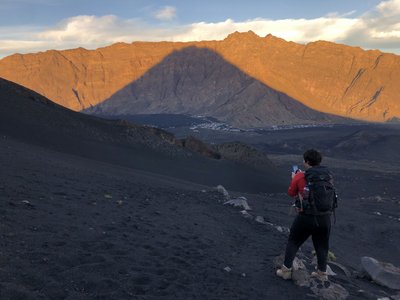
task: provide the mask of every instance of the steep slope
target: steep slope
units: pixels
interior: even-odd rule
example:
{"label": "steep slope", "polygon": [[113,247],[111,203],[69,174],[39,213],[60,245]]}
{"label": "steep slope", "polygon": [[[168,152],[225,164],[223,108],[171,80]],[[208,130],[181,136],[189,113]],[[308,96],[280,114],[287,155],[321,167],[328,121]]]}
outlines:
{"label": "steep slope", "polygon": [[[175,51],[194,46],[211,50],[247,75],[274,90],[284,93],[310,107],[319,111],[358,119],[374,121],[383,121],[400,116],[400,104],[398,98],[400,91],[400,58],[395,55],[382,53],[378,51],[367,51],[357,48],[320,41],[304,45],[288,42],[270,35],[264,38],[250,32],[230,34],[224,41],[216,41],[181,43],[164,42],[156,43],[137,42],[130,44],[121,43],[91,51],[82,48],[64,51],[48,51],[44,53],[10,56],[0,61],[0,76],[23,85],[40,93],[60,104],[75,110],[81,110],[102,102],[110,97],[129,84],[133,83]],[[254,103],[260,95],[256,93],[240,95],[240,101]],[[158,93],[167,88],[162,81],[145,95],[151,98],[153,92]],[[207,84],[206,99],[212,98],[216,90],[213,85]],[[231,74],[224,74],[225,80],[232,81]],[[266,112],[271,107],[264,107]],[[172,66],[165,63],[166,68]],[[184,93],[180,89],[176,93]],[[194,95],[189,93],[188,98]]]}
{"label": "steep slope", "polygon": [[[255,191],[281,191],[285,185],[285,180],[283,175],[273,167],[261,171],[235,163],[225,159],[220,160],[209,158],[176,145],[177,141],[173,135],[161,130],[141,126],[119,121],[109,121],[75,112],[60,106],[32,91],[5,80],[0,79],[0,134],[3,139],[16,139],[27,144],[39,145],[44,148],[129,168],[149,172],[156,176],[166,176],[196,183],[214,186],[221,184],[232,190]],[[205,152],[205,144],[202,145],[201,151]]]}

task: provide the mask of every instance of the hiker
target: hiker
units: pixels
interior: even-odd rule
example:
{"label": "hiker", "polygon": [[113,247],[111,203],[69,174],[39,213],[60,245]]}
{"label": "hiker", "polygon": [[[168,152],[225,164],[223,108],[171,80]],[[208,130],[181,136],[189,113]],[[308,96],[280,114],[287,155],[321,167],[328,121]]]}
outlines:
{"label": "hiker", "polygon": [[292,275],[292,263],[299,248],[308,238],[311,235],[317,258],[318,266],[316,272],[312,272],[311,276],[324,280],[328,279],[326,271],[327,267],[327,260],[329,248],[329,241],[331,225],[331,214],[336,206],[336,194],[333,185],[333,178],[328,168],[320,165],[322,158],[321,154],[315,149],[310,149],[303,153],[305,172],[300,170],[292,172],[292,180],[288,189],[288,195],[295,198],[295,204],[298,213],[291,227],[285,254],[285,258],[282,267],[277,270],[276,274],[283,279],[291,279]]}

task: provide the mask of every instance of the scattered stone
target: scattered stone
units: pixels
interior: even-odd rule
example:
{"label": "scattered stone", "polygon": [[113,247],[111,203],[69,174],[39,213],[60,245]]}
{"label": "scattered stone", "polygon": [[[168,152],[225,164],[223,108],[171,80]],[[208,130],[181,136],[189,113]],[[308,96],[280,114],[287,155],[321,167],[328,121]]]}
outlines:
{"label": "scattered stone", "polygon": [[120,206],[124,203],[123,202],[122,200],[118,200],[116,203]]}
{"label": "scattered stone", "polygon": [[400,293],[399,293],[396,295],[391,296],[392,299],[395,300],[400,300]]}
{"label": "scattered stone", "polygon": [[264,221],[264,217],[260,216],[257,216],[255,219],[256,222],[262,224],[266,224],[265,219]]}
{"label": "scattered stone", "polygon": [[381,196],[377,195],[375,198],[376,201],[379,202],[383,202],[383,200]]}
{"label": "scattered stone", "polygon": [[241,213],[244,217],[249,219],[253,219],[253,216],[246,211],[247,210],[242,210]]}
{"label": "scattered stone", "polygon": [[310,283],[310,276],[304,263],[303,260],[299,259],[300,258],[295,257],[292,268],[293,268],[292,276],[292,280],[293,280],[295,284],[301,287],[309,287]]}
{"label": "scattered stone", "polygon": [[379,212],[374,212],[372,213],[379,216],[383,215]]}
{"label": "scattered stone", "polygon": [[276,230],[282,233],[286,233],[284,232],[289,233],[290,231],[290,229],[285,227],[279,226],[275,226]]}
{"label": "scattered stone", "polygon": [[202,193],[206,193],[206,190],[202,189],[204,190],[201,190]]}
{"label": "scattered stone", "polygon": [[29,202],[31,201],[25,200],[20,201],[27,206],[29,208],[35,208],[35,206],[31,203]]}
{"label": "scattered stone", "polygon": [[46,257],[42,257],[42,260],[41,258],[42,263],[48,263],[49,261],[50,260]]}
{"label": "scattered stone", "polygon": [[330,261],[329,264],[333,265],[339,268],[346,276],[347,277],[351,278],[349,277],[351,277],[351,273],[350,272],[347,268],[340,264],[336,262]]}
{"label": "scattered stone", "polygon": [[105,193],[104,198],[111,199],[112,199],[112,195],[106,194]]}
{"label": "scattered stone", "polygon": [[233,205],[235,207],[239,207],[244,209],[245,210],[251,210],[250,206],[248,205],[247,200],[245,197],[238,197],[238,198],[230,200],[225,202],[224,205]]}
{"label": "scattered stone", "polygon": [[223,269],[223,270],[229,273],[233,270],[228,266]]}
{"label": "scattered stone", "polygon": [[295,258],[293,262],[293,270],[307,269],[306,268],[306,267],[303,260],[296,257]]}
{"label": "scattered stone", "polygon": [[400,268],[398,268],[389,263],[380,262],[375,259],[371,257],[361,257],[361,264],[363,269],[372,279],[372,280],[381,285],[396,290],[400,290]]}
{"label": "scattered stone", "polygon": [[246,273],[242,273],[241,275],[242,277],[246,277]]}
{"label": "scattered stone", "polygon": [[226,189],[221,185],[218,185],[216,188],[217,192],[221,193],[227,201],[228,200],[230,199],[230,196]]}

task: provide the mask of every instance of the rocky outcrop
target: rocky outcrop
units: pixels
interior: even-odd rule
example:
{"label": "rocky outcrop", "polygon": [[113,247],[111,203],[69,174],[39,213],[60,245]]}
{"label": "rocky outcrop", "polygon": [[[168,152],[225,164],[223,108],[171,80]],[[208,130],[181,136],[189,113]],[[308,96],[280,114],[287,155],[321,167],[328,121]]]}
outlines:
{"label": "rocky outcrop", "polygon": [[270,169],[274,169],[275,167],[266,154],[246,144],[239,142],[229,142],[213,146],[216,151],[221,154],[222,157],[251,167],[257,169],[261,170]]}
{"label": "rocky outcrop", "polygon": [[192,136],[190,136],[184,139],[175,140],[175,144],[179,146],[183,147],[193,152],[195,152],[207,157],[215,159],[220,159],[221,155],[217,152],[210,148],[207,144],[200,140]]}
{"label": "rocky outcrop", "polygon": [[[140,96],[142,102],[146,102],[149,109],[157,100],[158,112],[163,112],[161,104],[164,98],[174,95],[183,102],[195,103],[203,101],[209,103],[220,99],[226,91],[223,87],[232,85],[236,92],[221,103],[225,110],[236,109],[237,112],[245,111],[250,107],[256,107],[251,114],[252,122],[246,122],[252,125],[263,124],[263,120],[276,116],[273,122],[285,121],[289,123],[294,116],[281,108],[295,105],[293,99],[317,111],[369,121],[385,121],[400,117],[400,103],[397,98],[400,93],[400,60],[399,56],[321,41],[302,45],[280,39],[271,35],[260,37],[251,32],[243,33],[235,32],[222,41],[215,41],[182,43],[162,42],[154,43],[137,42],[130,44],[121,43],[91,51],[80,48],[72,50],[60,51],[53,50],[42,53],[22,55],[16,54],[0,60],[0,76],[30,88],[58,103],[74,110],[81,110],[101,103],[132,83],[146,81],[149,71],[161,63],[162,67],[158,69],[157,75],[141,93],[125,91],[125,95]],[[170,56],[189,47],[208,50],[216,55],[209,55],[208,60],[184,57],[180,63]],[[230,71],[219,64],[218,56],[241,73]],[[199,84],[206,89],[198,96],[198,91],[190,88]],[[244,121],[250,117],[243,114],[235,117]],[[184,110],[176,102],[175,111]],[[286,111],[296,111],[295,107],[286,107]],[[132,100],[128,97],[121,101],[127,103]],[[222,108],[218,113],[220,117],[225,113]],[[313,120],[313,116],[308,115],[306,119]],[[237,104],[233,107],[229,106],[232,102]],[[256,109],[260,114],[253,114]],[[176,77],[167,77],[172,74]]]}

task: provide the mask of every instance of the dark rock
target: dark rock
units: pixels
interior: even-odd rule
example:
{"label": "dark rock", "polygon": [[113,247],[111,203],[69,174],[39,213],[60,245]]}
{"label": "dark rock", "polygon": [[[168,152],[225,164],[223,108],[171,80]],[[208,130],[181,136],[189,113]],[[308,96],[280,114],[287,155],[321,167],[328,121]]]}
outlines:
{"label": "dark rock", "polygon": [[215,145],[214,148],[224,158],[246,165],[256,169],[266,170],[265,169],[275,168],[273,164],[270,160],[266,154],[246,144],[239,142],[230,142],[228,143],[224,143],[219,145]]}
{"label": "dark rock", "polygon": [[221,155],[217,152],[211,149],[207,144],[200,140],[192,136],[190,136],[185,139],[180,140],[176,143],[181,146],[192,151],[208,157],[216,159],[220,159]]}
{"label": "dark rock", "polygon": [[323,282],[322,283],[315,279],[311,279],[311,289],[315,295],[325,300],[343,300],[348,298],[349,294],[345,288],[338,284],[329,281]]}

